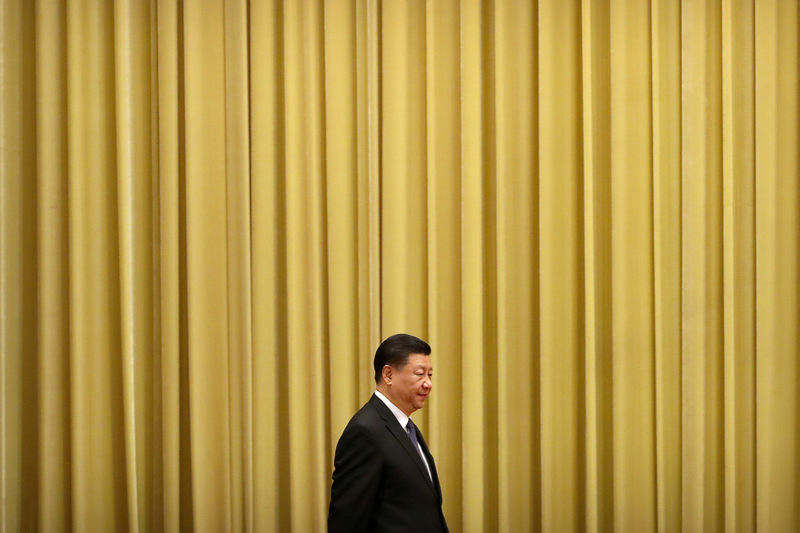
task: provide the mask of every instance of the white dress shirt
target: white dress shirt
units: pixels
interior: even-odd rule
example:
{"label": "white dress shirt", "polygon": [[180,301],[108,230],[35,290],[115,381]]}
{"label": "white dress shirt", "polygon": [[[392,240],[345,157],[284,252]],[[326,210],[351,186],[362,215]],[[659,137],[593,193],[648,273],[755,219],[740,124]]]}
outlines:
{"label": "white dress shirt", "polygon": [[[375,394],[389,409],[394,415],[403,429],[407,431],[406,427],[410,418],[400,409],[395,405],[386,397],[380,391],[376,390]],[[432,476],[431,471],[420,445],[417,442],[416,447],[418,452],[428,472],[429,476],[432,482]]]}

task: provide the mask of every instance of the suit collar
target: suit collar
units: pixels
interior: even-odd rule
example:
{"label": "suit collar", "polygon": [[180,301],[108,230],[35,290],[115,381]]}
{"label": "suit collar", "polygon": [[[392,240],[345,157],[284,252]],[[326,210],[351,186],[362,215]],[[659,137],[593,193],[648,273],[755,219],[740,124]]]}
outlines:
{"label": "suit collar", "polygon": [[407,453],[411,459],[417,466],[421,474],[430,488],[440,497],[440,494],[431,479],[432,476],[436,481],[438,486],[438,477],[435,472],[435,468],[432,457],[429,452],[427,446],[422,438],[421,433],[418,432],[418,438],[431,468],[431,477],[428,472],[418,452],[414,449],[411,441],[405,430],[395,416],[384,403],[383,401],[373,394],[369,402],[377,410],[385,425]]}
{"label": "suit collar", "polygon": [[408,421],[411,418],[407,415],[388,398],[384,394],[377,390],[374,392],[374,396],[381,400],[394,416],[397,420],[401,427],[405,429]]}

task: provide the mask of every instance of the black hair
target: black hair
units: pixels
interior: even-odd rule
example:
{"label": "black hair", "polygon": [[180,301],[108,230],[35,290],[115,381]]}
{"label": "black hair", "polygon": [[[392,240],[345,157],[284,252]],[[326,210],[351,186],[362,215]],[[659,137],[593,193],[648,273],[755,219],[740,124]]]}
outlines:
{"label": "black hair", "polygon": [[431,347],[424,341],[414,336],[407,334],[396,334],[387,338],[383,341],[375,352],[374,360],[375,380],[379,384],[382,377],[382,370],[385,364],[399,369],[407,363],[410,354],[417,354],[430,355],[431,351]]}

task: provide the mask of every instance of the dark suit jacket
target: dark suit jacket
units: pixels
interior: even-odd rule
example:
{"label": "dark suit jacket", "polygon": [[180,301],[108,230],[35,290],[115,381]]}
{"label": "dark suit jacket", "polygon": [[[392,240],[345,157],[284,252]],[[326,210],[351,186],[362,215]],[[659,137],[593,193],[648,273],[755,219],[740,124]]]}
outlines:
{"label": "dark suit jacket", "polygon": [[352,418],[346,427],[336,447],[328,522],[328,528],[330,533],[373,532],[448,532],[441,506],[442,499],[439,481],[434,461],[424,440],[418,431],[418,437],[432,474],[432,482],[421,458],[395,416],[375,394]]}

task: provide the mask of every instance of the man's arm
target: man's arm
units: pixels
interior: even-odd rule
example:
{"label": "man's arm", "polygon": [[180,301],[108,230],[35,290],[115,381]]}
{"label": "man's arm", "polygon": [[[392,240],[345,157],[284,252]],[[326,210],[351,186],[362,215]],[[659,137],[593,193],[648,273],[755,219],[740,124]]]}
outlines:
{"label": "man's arm", "polygon": [[376,446],[364,429],[356,424],[347,428],[338,442],[335,454],[333,480],[328,519],[328,529],[329,533],[348,532],[368,532],[372,511],[380,481],[382,466],[382,460]]}

